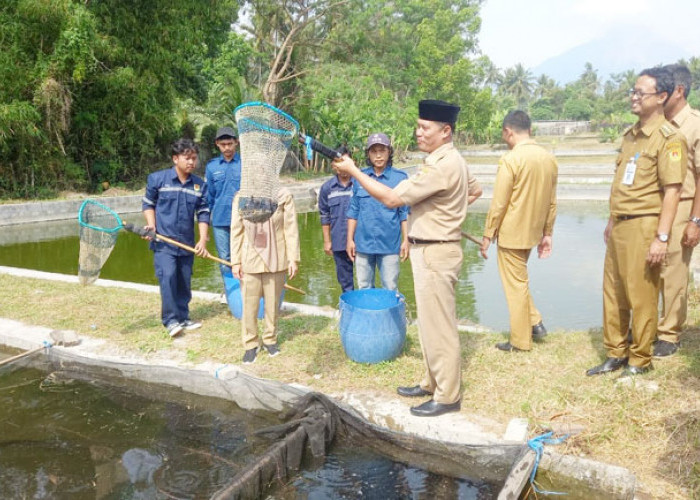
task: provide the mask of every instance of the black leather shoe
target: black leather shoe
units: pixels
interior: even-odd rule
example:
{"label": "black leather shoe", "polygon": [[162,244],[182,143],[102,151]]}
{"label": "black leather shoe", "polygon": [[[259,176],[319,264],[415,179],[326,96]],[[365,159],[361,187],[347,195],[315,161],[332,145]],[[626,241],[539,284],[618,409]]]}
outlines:
{"label": "black leather shoe", "polygon": [[651,363],[644,367],[631,366],[627,366],[623,371],[618,378],[624,378],[632,376],[640,375],[645,374],[654,369]]}
{"label": "black leather shoe", "polygon": [[542,322],[541,320],[540,322],[532,327],[532,336],[533,340],[540,340],[544,338],[547,334],[547,331]]}
{"label": "black leather shoe", "polygon": [[423,389],[418,385],[410,387],[397,387],[397,393],[402,396],[407,397],[422,397],[432,395],[432,392],[427,391]]}
{"label": "black leather shoe", "polygon": [[438,416],[446,413],[459,411],[461,407],[461,403],[460,401],[450,404],[444,404],[436,402],[432,399],[425,402],[418,406],[412,407],[410,409],[411,414],[415,416]]}
{"label": "black leather shoe", "polygon": [[510,344],[510,342],[505,342],[503,343],[497,343],[495,347],[499,349],[499,350],[511,352],[511,351],[518,352],[523,352],[523,350],[515,347]]}
{"label": "black leather shoe", "polygon": [[586,371],[586,376],[591,376],[615,371],[627,365],[628,362],[628,358],[620,358],[608,357],[605,362]]}
{"label": "black leather shoe", "polygon": [[680,346],[680,343],[675,343],[667,341],[661,340],[657,340],[653,346],[653,357],[658,358],[670,356],[676,353]]}

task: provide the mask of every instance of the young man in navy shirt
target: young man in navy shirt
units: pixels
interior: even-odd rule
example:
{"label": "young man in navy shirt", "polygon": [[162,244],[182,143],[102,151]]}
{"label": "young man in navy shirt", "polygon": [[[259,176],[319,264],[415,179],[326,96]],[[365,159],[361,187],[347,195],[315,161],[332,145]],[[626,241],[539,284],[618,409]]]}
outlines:
{"label": "young man in navy shirt", "polygon": [[349,174],[337,174],[323,184],[320,189],[318,203],[324,242],[324,252],[328,255],[333,255],[335,262],[337,279],[343,292],[354,290],[353,277],[353,262],[347,254],[347,218],[346,213],[352,196],[353,184]]}
{"label": "young man in navy shirt", "polygon": [[[240,188],[241,176],[241,159],[237,149],[239,143],[236,133],[233,128],[226,126],[218,129],[215,138],[215,143],[222,154],[207,163],[205,175],[207,186],[207,199],[211,214],[211,225],[218,256],[225,261],[230,261],[230,234],[232,203],[233,198]],[[231,270],[226,265],[219,265],[222,275]]]}
{"label": "young man in navy shirt", "polygon": [[[142,209],[146,222],[146,229],[193,247],[197,256],[208,256],[206,246],[210,215],[206,195],[206,185],[200,177],[192,174],[197,164],[198,147],[192,140],[183,138],[172,144],[172,159],[174,166],[168,169],[155,172],[148,176],[146,192],[142,200]],[[190,330],[201,327],[201,323],[192,321],[189,316],[189,303],[191,299],[191,279],[194,255],[187,251],[159,240],[152,240],[150,246],[154,253],[154,267],[160,286],[162,306],[162,322],[171,337],[178,335],[183,329]],[[198,220],[199,238],[195,245],[194,215]]]}

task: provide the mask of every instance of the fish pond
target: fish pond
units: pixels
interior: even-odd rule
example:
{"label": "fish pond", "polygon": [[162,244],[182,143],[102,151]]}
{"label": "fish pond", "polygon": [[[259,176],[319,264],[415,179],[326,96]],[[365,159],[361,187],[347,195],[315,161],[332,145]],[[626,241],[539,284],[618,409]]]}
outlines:
{"label": "fish pond", "polygon": [[[602,322],[602,271],[605,248],[602,235],[607,219],[607,207],[604,202],[560,202],[555,228],[552,257],[541,261],[534,250],[529,261],[531,291],[536,305],[542,314],[548,329],[580,330],[599,326]],[[79,243],[77,220],[4,227],[0,235],[0,265],[77,275]],[[508,331],[508,312],[498,273],[495,246],[490,250],[489,259],[485,260],[480,256],[477,245],[465,239],[462,243],[465,256],[457,285],[457,315],[464,324],[479,324],[495,331]],[[312,305],[337,307],[341,290],[336,282],[333,258],[324,254],[318,213],[310,212],[298,215],[302,257],[299,274],[290,284],[306,291],[306,296],[288,291],[284,300]],[[130,233],[121,232],[114,250],[101,271],[100,278],[149,284],[158,284],[153,269],[152,255],[145,241]],[[224,292],[217,264],[210,260],[196,259],[193,278],[193,289],[214,292]],[[412,273],[409,261],[401,264],[399,290],[406,296],[408,316],[415,316]],[[479,200],[470,210],[464,230],[480,238],[488,202]],[[142,225],[143,219],[139,213],[123,215],[126,221]],[[210,250],[215,256],[215,248],[210,240]]]}

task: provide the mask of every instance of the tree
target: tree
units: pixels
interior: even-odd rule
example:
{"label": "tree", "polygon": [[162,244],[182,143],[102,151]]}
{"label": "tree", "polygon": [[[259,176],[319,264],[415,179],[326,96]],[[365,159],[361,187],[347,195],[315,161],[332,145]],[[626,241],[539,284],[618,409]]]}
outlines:
{"label": "tree", "polygon": [[[202,61],[215,56],[237,14],[235,0],[219,0],[213,3],[196,0],[178,0],[167,4],[132,0],[103,0],[91,2],[78,2],[71,0],[6,0],[0,10],[0,102],[10,125],[0,147],[0,169],[8,169],[13,180],[0,185],[0,196],[40,196],[52,189],[94,187],[105,181],[112,183],[142,178],[155,162],[163,158],[168,144],[178,131],[173,117],[178,98],[188,98],[199,104],[207,98],[207,83],[202,74]],[[18,117],[25,121],[20,128],[14,120]]]}
{"label": "tree", "polygon": [[512,68],[507,68],[504,75],[503,84],[500,88],[505,94],[510,95],[514,97],[519,108],[526,109],[528,103],[532,93],[532,84],[534,78],[530,70],[528,70],[521,64],[519,63]]}
{"label": "tree", "polygon": [[264,61],[268,61],[267,68],[259,67],[261,91],[264,101],[277,106],[281,100],[280,85],[300,77],[307,71],[307,67],[313,57],[313,49],[322,43],[328,34],[331,23],[330,18],[336,8],[350,0],[284,0],[280,1],[260,0],[247,0],[247,4],[252,9],[251,24],[242,27],[254,37],[254,47]]}

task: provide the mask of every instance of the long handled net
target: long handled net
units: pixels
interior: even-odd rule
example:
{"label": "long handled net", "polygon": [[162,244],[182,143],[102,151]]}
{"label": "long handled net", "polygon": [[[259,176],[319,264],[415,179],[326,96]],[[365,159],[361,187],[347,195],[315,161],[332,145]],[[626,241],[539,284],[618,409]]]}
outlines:
{"label": "long handled net", "polygon": [[119,230],[124,227],[122,220],[115,212],[102,204],[93,200],[85,200],[79,209],[78,216],[80,227],[79,267],[78,272],[79,282],[84,285],[88,285],[96,281],[104,264],[115,246]]}
{"label": "long handled net", "polygon": [[279,174],[294,137],[298,133],[299,126],[296,120],[278,108],[262,102],[250,102],[238,106],[234,112],[238,127],[241,155],[241,185],[239,197],[239,210],[243,218],[251,222],[264,222],[273,214],[277,207],[277,198],[279,187]]}

